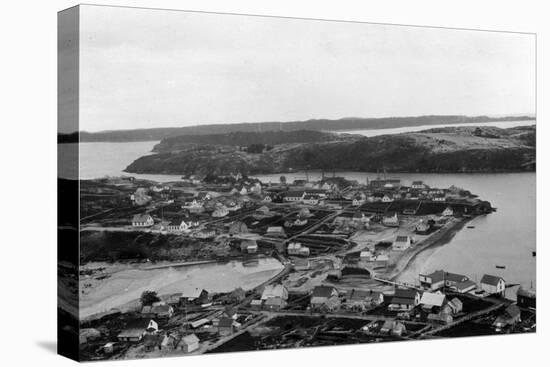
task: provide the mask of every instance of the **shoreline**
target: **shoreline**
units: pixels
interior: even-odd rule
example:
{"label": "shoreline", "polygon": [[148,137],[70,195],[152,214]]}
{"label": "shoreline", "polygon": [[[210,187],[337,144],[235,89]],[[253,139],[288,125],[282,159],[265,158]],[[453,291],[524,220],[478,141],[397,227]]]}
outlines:
{"label": "shoreline", "polygon": [[406,254],[396,262],[394,267],[387,276],[388,279],[394,281],[404,272],[409,269],[413,261],[418,255],[427,250],[443,246],[449,243],[458,232],[464,228],[464,226],[474,218],[463,218],[449,225],[449,228],[442,227],[439,231],[434,233],[420,244],[414,247],[410,253]]}

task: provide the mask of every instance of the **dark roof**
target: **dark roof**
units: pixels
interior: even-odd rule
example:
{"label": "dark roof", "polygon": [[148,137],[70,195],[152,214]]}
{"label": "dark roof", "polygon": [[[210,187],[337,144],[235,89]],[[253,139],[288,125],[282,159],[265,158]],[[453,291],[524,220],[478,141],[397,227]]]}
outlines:
{"label": "dark roof", "polygon": [[233,319],[229,318],[221,318],[219,321],[218,326],[221,327],[232,327],[233,323]]}
{"label": "dark roof", "polygon": [[285,195],[283,196],[288,197],[302,197],[304,195],[305,191],[289,191],[283,194]]}
{"label": "dark roof", "polygon": [[414,300],[416,296],[419,292],[417,290],[411,289],[407,289],[397,288],[394,295],[395,298],[405,298],[412,299]]}
{"label": "dark roof", "polygon": [[393,297],[391,301],[391,304],[415,304],[414,299],[397,297]]}
{"label": "dark roof", "polygon": [[327,286],[318,286],[313,289],[312,297],[320,297],[327,298],[331,297],[333,292],[335,289],[335,288]]}
{"label": "dark roof", "polygon": [[408,236],[397,236],[395,241],[398,242],[407,242],[408,240]]}
{"label": "dark roof", "polygon": [[497,276],[489,275],[485,274],[482,278],[480,283],[487,284],[495,286],[499,283],[500,280],[503,280],[503,278]]}

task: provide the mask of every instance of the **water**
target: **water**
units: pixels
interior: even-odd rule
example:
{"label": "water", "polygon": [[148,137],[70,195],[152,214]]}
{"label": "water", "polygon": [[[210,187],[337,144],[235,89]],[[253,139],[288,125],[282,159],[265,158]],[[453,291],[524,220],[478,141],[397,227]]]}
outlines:
{"label": "water", "polygon": [[480,123],[447,124],[430,125],[426,125],[410,127],[406,127],[382,129],[351,130],[347,131],[337,131],[337,133],[359,134],[368,137],[390,134],[396,134],[408,132],[413,132],[436,128],[448,127],[491,126],[502,128],[510,128],[520,126],[529,126],[535,124],[535,120],[521,120],[517,121],[490,122]]}
{"label": "water", "polygon": [[[531,173],[465,174],[396,174],[390,177],[400,177],[403,184],[410,185],[413,180],[422,180],[427,184],[434,187],[447,188],[453,185],[469,190],[484,200],[488,200],[498,210],[494,213],[473,219],[468,225],[474,225],[474,229],[463,228],[447,245],[424,251],[412,262],[408,270],[401,274],[399,280],[415,283],[418,274],[442,269],[467,275],[473,280],[479,281],[485,273],[502,276],[508,283],[519,283],[527,286],[536,285],[536,258],[531,255],[536,249],[536,199],[535,195],[536,175]],[[336,172],[336,176],[342,176],[363,183],[368,179],[376,179],[376,173],[349,172]],[[278,182],[280,174],[258,176],[263,182]],[[305,173],[284,174],[288,182],[305,178]],[[308,172],[309,180],[317,180],[321,178],[321,172]],[[496,269],[496,265],[503,265],[507,269]]]}
{"label": "water", "polygon": [[[128,173],[123,171],[128,165],[138,158],[152,153],[151,151],[158,141],[148,141],[144,142],[126,142],[122,143],[102,142],[98,142],[80,143],[79,147],[80,151],[80,165],[79,170],[81,179],[88,179],[101,178],[107,176],[128,176],[160,182],[176,181],[181,180],[181,175],[174,175],[140,174]],[[69,152],[76,152],[77,143],[72,144],[58,144],[58,151],[67,152],[65,155],[70,157]],[[61,177],[72,177],[67,175],[60,172]],[[60,169],[63,167],[60,162]]]}
{"label": "water", "polygon": [[261,284],[276,275],[283,269],[283,265],[277,260],[273,258],[261,258],[252,266],[246,266],[240,261],[232,261],[222,264],[218,263],[197,265],[149,270],[134,268],[125,269],[117,272],[81,296],[80,301],[80,317],[85,317],[114,308],[121,307],[138,299],[144,290],[152,290],[161,295],[192,291],[196,288],[203,288],[210,292],[229,292],[238,287],[248,290]]}
{"label": "water", "polygon": [[[535,285],[535,259],[531,252],[536,250],[535,245],[536,215],[535,186],[536,178],[535,173],[512,173],[510,174],[405,174],[393,175],[401,178],[406,185],[415,180],[422,180],[431,186],[444,188],[455,185],[471,191],[498,208],[496,213],[474,219],[470,224],[475,226],[475,230],[465,228],[456,235],[448,245],[422,252],[413,262],[408,270],[401,275],[401,279],[410,282],[414,281],[419,272],[428,272],[442,268],[451,271],[465,274],[479,281],[484,273],[500,275],[510,283],[519,283],[526,286]],[[93,178],[126,175],[163,182],[181,180],[179,175],[124,174],[123,169],[140,156],[148,155],[157,141],[144,142],[118,143],[80,143],[80,178]],[[361,133],[367,136],[420,130],[437,126],[427,126],[374,130],[363,130]],[[349,172],[337,172],[336,174],[363,183],[377,176],[373,173]],[[532,125],[536,121],[511,121],[498,123],[472,124],[478,126],[495,126],[504,128],[525,125]],[[257,176],[265,182],[278,182],[281,174]],[[288,181],[306,178],[306,174],[302,172],[285,174]],[[309,180],[317,180],[321,178],[321,172],[308,172]],[[496,269],[495,265],[503,265],[507,269]],[[74,149],[69,143],[64,149]],[[466,126],[471,124],[460,124]]]}

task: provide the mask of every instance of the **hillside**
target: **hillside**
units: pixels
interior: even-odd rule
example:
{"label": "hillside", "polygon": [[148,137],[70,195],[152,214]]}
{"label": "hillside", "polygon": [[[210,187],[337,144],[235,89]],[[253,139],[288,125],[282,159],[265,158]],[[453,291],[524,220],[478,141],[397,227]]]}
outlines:
{"label": "hillside", "polygon": [[[80,132],[80,142],[114,142],[137,141],[153,141],[183,135],[201,135],[224,134],[236,132],[295,131],[299,130],[322,131],[338,131],[368,129],[378,129],[428,125],[470,123],[528,120],[535,120],[533,116],[512,116],[500,117],[478,116],[448,115],[431,115],[427,116],[370,118],[358,118],[352,117],[332,120],[328,119],[313,119],[304,121],[274,122],[233,123],[198,125],[183,127],[155,128],[149,129],[118,130],[98,132],[93,133],[84,131]],[[58,143],[65,143],[78,142],[78,133],[58,135]]]}
{"label": "hillside", "polygon": [[[378,136],[369,138],[346,134],[328,141],[278,144],[269,149],[265,149],[260,152],[250,153],[238,146],[216,145],[194,145],[184,150],[180,150],[181,146],[160,142],[163,152],[139,158],[127,167],[126,171],[133,173],[159,173],[181,174],[208,173],[221,175],[238,172],[250,174],[285,172],[309,169],[363,171],[374,171],[385,168],[388,172],[493,172],[533,170],[535,166],[535,126],[504,129],[489,127],[452,127],[427,130],[420,132]],[[170,145],[175,149],[167,149]]]}

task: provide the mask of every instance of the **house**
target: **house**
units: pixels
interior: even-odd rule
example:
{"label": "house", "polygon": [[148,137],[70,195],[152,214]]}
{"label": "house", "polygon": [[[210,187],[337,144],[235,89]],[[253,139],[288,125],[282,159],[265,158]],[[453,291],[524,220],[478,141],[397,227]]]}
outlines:
{"label": "house", "polygon": [[137,342],[141,340],[146,334],[153,334],[158,332],[158,324],[154,320],[150,319],[151,320],[135,320],[127,324],[123,330],[117,335],[118,341],[129,342]]}
{"label": "house", "polygon": [[226,206],[222,206],[217,208],[212,212],[212,217],[219,218],[227,216],[229,213],[229,211],[227,207]]}
{"label": "house", "polygon": [[423,310],[429,312],[439,312],[444,304],[446,299],[445,295],[441,293],[423,292],[420,300],[420,304]]}
{"label": "house", "polygon": [[360,256],[359,257],[361,261],[372,261],[375,259],[375,255],[370,251],[366,250],[360,252]]}
{"label": "house", "polygon": [[305,204],[311,205],[315,205],[319,204],[320,200],[319,196],[317,195],[311,194],[307,194],[303,196],[302,202]]}
{"label": "house", "polygon": [[383,293],[379,292],[375,292],[371,290],[360,290],[354,289],[349,292],[346,298],[346,308],[356,311],[361,312],[369,309],[376,306],[380,305],[383,301]]}
{"label": "house", "polygon": [[412,244],[412,241],[410,236],[404,236],[400,235],[398,236],[397,236],[392,245],[392,249],[395,251],[404,251],[410,248]]}
{"label": "house", "polygon": [[132,219],[132,226],[135,227],[150,227],[154,224],[154,220],[153,219],[150,215],[146,214],[136,214]]}
{"label": "house", "polygon": [[367,296],[366,297],[366,301],[373,307],[381,305],[384,301],[384,293],[376,291],[369,290],[369,292]]}
{"label": "house", "polygon": [[295,221],[293,222],[292,223],[293,226],[303,226],[307,224],[309,219],[301,217],[297,217]]}
{"label": "house", "polygon": [[266,236],[270,237],[285,238],[287,237],[283,227],[279,226],[274,226],[272,227],[268,227],[266,234]]}
{"label": "house", "polygon": [[444,271],[439,270],[429,274],[419,274],[419,278],[420,284],[423,288],[434,291],[442,288],[445,286],[445,282]]}
{"label": "house", "polygon": [[383,324],[380,329],[380,333],[385,334],[389,334],[393,328],[394,324],[394,321],[392,320],[385,320]]}
{"label": "house", "polygon": [[290,242],[287,248],[287,251],[288,255],[301,256],[309,256],[310,252],[309,248],[305,246],[302,246],[301,243],[295,242]]}
{"label": "house", "polygon": [[180,341],[178,345],[178,349],[182,350],[185,353],[190,353],[199,349],[200,344],[199,343],[200,341],[198,337],[194,334],[190,334],[183,337]]}
{"label": "house", "polygon": [[283,200],[286,202],[299,202],[303,200],[307,192],[303,191],[289,191],[283,194]]}
{"label": "house", "polygon": [[413,181],[411,187],[413,189],[419,189],[421,190],[426,188],[426,185],[422,182],[424,181]]}
{"label": "house", "polygon": [[216,233],[214,229],[210,229],[206,228],[204,229],[199,231],[192,234],[193,237],[200,239],[207,239],[212,238],[216,236]]}
{"label": "house", "polygon": [[192,226],[184,221],[178,222],[180,221],[171,221],[166,227],[169,232],[188,232],[190,228]]}
{"label": "house", "polygon": [[536,291],[533,289],[528,289],[521,287],[520,286],[516,294],[517,301],[517,305],[521,307],[528,308],[536,308]]}
{"label": "house", "polygon": [[421,220],[417,225],[416,224],[415,231],[417,234],[424,235],[429,234],[432,228],[432,224],[430,221],[426,220]]}
{"label": "house", "polygon": [[398,216],[396,212],[392,212],[384,215],[384,216],[382,219],[382,224],[389,227],[398,227],[399,225],[399,221]]}
{"label": "house", "polygon": [[293,262],[293,266],[296,271],[305,271],[310,269],[310,261],[307,259],[303,259],[297,258],[299,259],[293,259],[292,264]]}
{"label": "house", "polygon": [[436,194],[432,196],[432,200],[438,202],[444,202],[446,200],[446,196],[443,194]]}
{"label": "house", "polygon": [[173,315],[174,311],[173,307],[169,305],[163,304],[156,305],[147,305],[142,307],[141,312],[141,317],[148,318],[154,317],[157,318],[169,318]]}
{"label": "house", "polygon": [[244,233],[248,233],[248,228],[246,224],[244,222],[240,221],[234,221],[230,226],[229,230],[229,234],[234,235],[242,234]]}
{"label": "house", "polygon": [[385,194],[382,198],[382,202],[393,202],[394,200],[393,196],[389,195],[390,194]]}
{"label": "house", "polygon": [[245,196],[243,195],[247,195],[248,193],[248,191],[246,187],[244,186],[239,190],[239,194]]}
{"label": "house", "polygon": [[450,324],[453,320],[453,319],[452,315],[448,313],[444,313],[440,312],[441,313],[432,313],[427,316],[427,320],[432,323],[439,324],[444,324],[442,325]]}
{"label": "house", "polygon": [[271,196],[269,195],[265,195],[262,201],[264,202],[271,203],[273,200]]}
{"label": "house", "polygon": [[461,300],[455,297],[445,304],[441,310],[441,313],[447,313],[453,315],[455,315],[463,311],[463,304]]}
{"label": "house", "polygon": [[420,285],[425,288],[433,291],[446,287],[454,291],[461,293],[465,293],[470,291],[476,288],[476,284],[470,280],[467,276],[459,274],[454,273],[446,272],[442,270],[438,270],[430,274],[425,275],[423,274],[419,274]]}
{"label": "house", "polygon": [[282,309],[286,307],[287,306],[287,302],[283,299],[278,297],[269,297],[271,298],[267,298],[263,304],[263,308],[270,311],[277,311]]}
{"label": "house", "polygon": [[166,350],[172,350],[177,348],[178,344],[176,338],[172,335],[167,335],[169,334],[165,335],[164,336],[160,344],[160,348]]}
{"label": "house", "polygon": [[402,322],[396,321],[395,321],[391,330],[391,334],[395,336],[401,336],[407,332],[405,325]]}
{"label": "house", "polygon": [[501,329],[507,326],[511,326],[521,321],[521,312],[519,308],[514,304],[512,304],[506,308],[503,314],[498,316],[492,325],[496,328]]}
{"label": "house", "polygon": [[150,334],[145,334],[141,341],[142,346],[145,351],[150,352],[156,349],[161,349],[161,346],[162,338],[160,335]]}
{"label": "house", "polygon": [[200,305],[209,301],[209,293],[205,290],[200,288],[196,288],[182,293],[180,297],[180,304],[193,304]]}
{"label": "house", "polygon": [[366,201],[366,196],[364,193],[360,193],[360,194],[355,195],[352,201],[352,205],[355,206],[359,206],[363,205]]}
{"label": "house", "polygon": [[250,304],[251,309],[256,310],[261,310],[262,305],[263,301],[260,299],[255,299],[257,300],[252,300]]}
{"label": "house", "polygon": [[410,311],[420,303],[420,294],[417,290],[413,289],[407,289],[397,288],[393,297],[392,298],[388,307],[389,311]]}
{"label": "house", "polygon": [[253,254],[257,252],[258,250],[258,246],[255,240],[245,240],[247,241],[242,241],[245,243],[246,247],[246,252],[250,254]]}
{"label": "house", "polygon": [[447,217],[455,215],[454,214],[454,212],[452,208],[453,207],[447,206],[442,213],[442,215]]}
{"label": "house", "polygon": [[220,335],[229,335],[233,333],[233,329],[234,321],[232,318],[226,317],[224,317],[219,320],[218,325],[218,331]]}
{"label": "house", "polygon": [[281,284],[272,284],[265,286],[265,287],[262,293],[261,300],[265,301],[269,298],[280,298],[286,301],[288,298],[288,291],[286,287],[285,287]]}
{"label": "house", "polygon": [[482,278],[480,282],[481,289],[489,294],[493,294],[503,296],[505,292],[506,285],[504,279],[498,276],[489,275],[485,274]]}
{"label": "house", "polygon": [[339,309],[340,305],[340,301],[339,297],[338,292],[334,287],[326,286],[318,286],[313,289],[312,295],[310,301],[310,306],[312,311],[327,311],[331,312]]}

